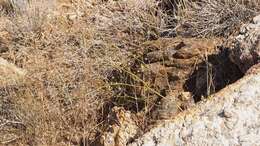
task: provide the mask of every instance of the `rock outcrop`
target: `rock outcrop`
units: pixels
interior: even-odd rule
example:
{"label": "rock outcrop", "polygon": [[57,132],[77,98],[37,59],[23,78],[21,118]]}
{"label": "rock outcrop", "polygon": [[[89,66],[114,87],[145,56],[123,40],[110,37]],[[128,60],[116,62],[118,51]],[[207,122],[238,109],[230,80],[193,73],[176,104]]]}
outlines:
{"label": "rock outcrop", "polygon": [[[141,98],[138,104],[142,105],[142,96],[144,100],[149,96],[149,100],[144,101],[150,111],[144,111],[151,114],[152,119],[166,119],[170,117],[173,117],[181,111],[186,109],[201,99],[201,96],[207,96],[223,88],[227,84],[235,81],[242,76],[240,76],[240,70],[228,58],[228,54],[225,50],[221,50],[218,46],[222,45],[222,40],[217,38],[211,39],[189,38],[178,38],[164,38],[154,41],[150,41],[143,44],[142,49],[138,52],[142,52],[137,59],[127,65],[130,68],[123,69],[114,74],[115,78],[111,82],[123,84],[119,87],[115,86],[115,92],[121,94],[118,96],[137,97]],[[126,101],[131,101],[131,103],[126,105],[126,109],[132,109],[136,107],[134,98],[130,98],[127,100],[123,100],[123,104]],[[224,68],[229,65],[229,70]]]}
{"label": "rock outcrop", "polygon": [[[162,39],[145,43],[141,52],[143,52],[137,60],[142,60],[130,63],[130,71],[142,80],[138,81],[134,80],[131,76],[123,76],[131,81],[126,84],[134,83],[132,88],[128,87],[125,91],[133,93],[138,97],[145,96],[154,97],[152,102],[156,104],[149,113],[152,113],[152,119],[161,120],[154,125],[157,125],[141,137],[137,139],[132,144],[124,143],[133,146],[155,146],[188,145],[252,145],[259,144],[260,124],[260,114],[259,110],[260,100],[260,66],[259,62],[260,48],[260,16],[256,16],[251,23],[243,26],[239,35],[229,39],[224,47],[220,47],[221,41],[217,39],[188,39],[184,38]],[[152,94],[150,90],[142,90],[148,86],[157,92],[165,95]],[[203,100],[202,96],[207,96],[208,100]],[[244,74],[245,76],[237,82]],[[194,105],[194,101],[199,103]],[[124,135],[123,132],[118,135]]]}
{"label": "rock outcrop", "polygon": [[[208,100],[200,102],[193,107],[179,114],[172,119],[165,120],[154,128],[138,139],[129,146],[160,146],[183,145],[259,145],[260,141],[260,113],[259,109],[260,101],[260,35],[260,16],[258,16],[253,19],[252,23],[243,26],[239,35],[228,41],[227,46],[230,60],[239,67],[239,68],[245,75],[242,79],[228,86],[216,93],[208,97]],[[222,69],[231,70],[229,65]]]}
{"label": "rock outcrop", "polygon": [[109,115],[109,122],[111,125],[107,128],[108,130],[101,136],[100,143],[99,145],[106,146],[126,146],[128,142],[134,139],[139,130],[139,129],[134,119],[132,114],[130,112],[118,107],[114,107]]}
{"label": "rock outcrop", "polygon": [[144,66],[140,72],[143,73],[143,77],[145,78],[145,81],[150,81],[150,85],[154,86],[153,88],[157,89],[159,93],[166,92],[166,96],[161,99],[158,103],[157,107],[154,108],[153,114],[153,118],[163,119],[176,116],[175,115],[179,112],[195,103],[190,93],[185,91],[185,87],[184,86],[186,81],[196,69],[195,67],[202,63],[206,60],[206,56],[216,54],[218,53],[217,45],[220,44],[220,40],[202,39],[190,38],[192,39],[178,38],[174,38],[172,39],[161,39],[154,41],[148,42],[144,44],[145,53],[143,54]]}
{"label": "rock outcrop", "polygon": [[258,145],[260,142],[260,113],[259,109],[260,101],[260,66],[257,65],[249,71],[246,76],[237,82],[227,87],[216,94],[211,96],[208,101],[197,104],[196,107],[190,109],[180,114],[173,119],[162,123],[128,146],[161,146],[184,145]]}
{"label": "rock outcrop", "polygon": [[246,72],[251,66],[260,62],[260,15],[259,15],[254,18],[253,19],[251,23],[249,24],[244,25],[241,29],[240,34],[233,39],[228,47],[230,48],[230,53],[231,51],[230,57],[233,62],[238,65],[241,70],[241,71]]}

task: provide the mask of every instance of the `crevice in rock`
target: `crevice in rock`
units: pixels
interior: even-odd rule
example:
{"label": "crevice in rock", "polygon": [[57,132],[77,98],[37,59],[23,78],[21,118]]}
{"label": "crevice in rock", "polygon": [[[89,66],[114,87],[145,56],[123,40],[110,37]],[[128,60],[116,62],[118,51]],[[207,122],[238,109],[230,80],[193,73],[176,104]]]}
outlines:
{"label": "crevice in rock", "polygon": [[[183,48],[188,47],[189,49],[193,49],[189,43],[183,42],[181,41],[174,46],[174,51],[167,49],[162,50],[148,47],[140,57],[133,58],[133,60],[126,65],[119,67],[111,72],[109,80],[114,93],[112,104],[108,105],[111,107],[115,106],[121,106],[134,113],[143,112],[146,114],[150,115],[153,110],[160,106],[162,100],[166,97],[178,98],[184,91],[185,94],[190,93],[195,103],[200,101],[203,97],[205,98],[210,95],[217,92],[226,86],[233,83],[244,76],[237,65],[230,61],[228,49],[219,47],[209,55],[201,58],[193,56],[196,49],[187,52],[183,52]],[[184,110],[187,108],[183,108],[181,103],[180,108]],[[202,56],[204,55],[200,54],[198,55]]]}
{"label": "crevice in rock", "polygon": [[[145,46],[141,53],[133,55],[139,57],[133,57],[132,61],[117,67],[109,73],[108,80],[114,95],[104,111],[102,121],[109,119],[112,110],[119,107],[128,112],[132,116],[127,118],[129,121],[133,120],[141,132],[131,135],[127,142],[130,142],[139,137],[140,133],[146,132],[163,119],[167,119],[173,118],[179,113],[193,106],[202,99],[206,98],[210,95],[215,93],[243,77],[244,73],[241,72],[238,66],[231,61],[229,56],[230,52],[226,48],[217,46],[212,40],[175,38],[175,39],[152,41],[151,45]],[[128,130],[121,124],[113,124],[115,129]],[[116,134],[114,133],[108,132],[110,136]],[[120,123],[124,123],[123,119]],[[105,125],[104,129],[107,129]]]}
{"label": "crevice in rock", "polygon": [[201,99],[201,97],[205,97],[209,96],[209,95],[217,92],[222,89],[228,85],[233,83],[239,79],[243,77],[243,74],[240,70],[237,65],[232,62],[229,58],[229,53],[226,49],[222,49],[219,54],[215,54],[207,56],[207,60],[197,65],[196,69],[192,74],[189,79],[185,82],[184,86],[185,90],[192,93],[195,102],[199,102]]}

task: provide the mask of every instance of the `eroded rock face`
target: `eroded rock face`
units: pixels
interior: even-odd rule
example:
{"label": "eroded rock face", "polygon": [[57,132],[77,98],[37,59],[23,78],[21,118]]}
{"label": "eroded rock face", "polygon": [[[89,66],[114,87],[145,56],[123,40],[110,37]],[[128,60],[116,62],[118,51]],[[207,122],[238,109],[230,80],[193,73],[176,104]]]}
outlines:
{"label": "eroded rock face", "polygon": [[207,55],[217,54],[217,45],[219,44],[219,40],[202,39],[190,38],[192,39],[178,38],[173,39],[160,39],[156,41],[147,42],[144,46],[145,50],[146,48],[143,58],[146,67],[140,72],[143,72],[146,79],[149,79],[149,81],[155,81],[150,84],[153,85],[158,89],[160,93],[166,92],[166,96],[162,98],[154,109],[152,117],[155,119],[166,119],[175,116],[179,112],[194,104],[194,100],[189,92],[185,92],[185,88],[184,86],[186,81],[195,70],[195,66],[205,61]]}
{"label": "eroded rock face", "polygon": [[[144,43],[137,59],[129,63],[129,69],[123,69],[113,75],[116,77],[111,82],[123,84],[120,87],[116,86],[115,91],[120,96],[140,98],[140,100],[133,102],[134,98],[125,99],[121,102],[132,101],[131,103],[125,105],[127,110],[133,110],[138,105],[137,113],[142,109],[142,105],[146,104],[148,110],[143,112],[150,114],[153,119],[167,119],[173,117],[181,111],[186,109],[201,99],[201,96],[207,96],[223,88],[227,84],[236,81],[240,76],[240,72],[236,65],[231,62],[228,58],[228,54],[225,50],[221,50],[217,45],[221,45],[221,39],[177,38],[165,38]],[[229,69],[225,68],[229,65]]]}
{"label": "eroded rock face", "polygon": [[[154,41],[150,41],[143,44],[142,49],[138,52],[141,52],[138,58],[129,64],[130,68],[126,74],[123,74],[124,70],[114,75],[116,79],[111,81],[113,82],[129,84],[134,86],[127,87],[123,86],[119,89],[132,97],[150,97],[153,104],[158,97],[161,98],[165,95],[165,99],[171,99],[176,100],[172,98],[177,98],[181,92],[184,92],[184,87],[185,82],[189,77],[195,69],[195,65],[202,63],[206,59],[206,55],[217,53],[217,45],[219,42],[218,40],[196,39],[174,38],[172,39],[161,39]],[[141,79],[134,78],[136,76]],[[135,75],[133,76],[129,72]],[[148,88],[148,90],[144,89]]]}
{"label": "eroded rock face", "polygon": [[155,128],[128,146],[161,146],[184,145],[255,145],[259,145],[260,141],[260,114],[259,110],[260,100],[260,70],[259,65],[255,65],[245,76],[237,82],[228,86],[214,95],[206,102],[202,102],[194,107],[180,114],[172,120],[165,122],[163,122]]}
{"label": "eroded rock face", "polygon": [[[258,109],[260,104],[260,66],[259,62],[260,48],[260,16],[258,16],[253,19],[252,23],[243,26],[239,35],[230,40],[228,47],[230,61],[237,65],[239,68],[246,76],[235,83],[228,86],[222,90],[210,96],[208,101],[201,102],[194,107],[177,115],[174,119],[159,125],[130,145],[133,146],[153,146],[188,145],[258,145],[260,141],[259,133],[260,129],[259,123],[260,119],[260,113]],[[232,65],[227,65],[223,69],[227,68],[231,70]],[[199,76],[195,79],[198,80]]]}
{"label": "eroded rock face", "polygon": [[11,85],[15,84],[26,75],[26,71],[22,69],[17,67],[13,64],[10,63],[6,60],[2,58],[0,58],[0,87],[7,86],[7,85]]}
{"label": "eroded rock face", "polygon": [[230,44],[229,49],[230,47],[230,53],[231,51],[230,57],[233,62],[238,65],[242,72],[243,70],[244,74],[251,66],[260,62],[260,15],[257,15],[250,24],[247,24],[242,27],[239,35],[234,38]]}

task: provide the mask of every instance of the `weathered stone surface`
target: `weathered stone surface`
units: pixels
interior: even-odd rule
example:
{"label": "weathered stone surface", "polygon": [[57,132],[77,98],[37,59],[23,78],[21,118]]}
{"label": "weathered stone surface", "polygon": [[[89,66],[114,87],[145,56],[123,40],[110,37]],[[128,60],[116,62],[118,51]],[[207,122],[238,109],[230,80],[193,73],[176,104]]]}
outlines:
{"label": "weathered stone surface", "polygon": [[228,86],[214,95],[212,95],[208,101],[202,102],[190,109],[180,114],[172,120],[164,121],[156,127],[128,146],[161,146],[184,145],[256,145],[260,145],[260,113],[259,109],[260,103],[260,65],[258,64],[253,67],[244,77],[235,83]]}
{"label": "weathered stone surface", "polygon": [[[260,72],[259,64],[248,70],[250,67],[259,62],[259,19],[257,16],[250,25],[245,25],[241,30],[241,34],[233,39],[228,47],[228,51],[218,45],[223,43],[219,40],[215,39],[183,38],[163,39],[144,43],[143,49],[138,62],[130,63],[130,70],[137,76],[143,80],[140,83],[129,76],[123,76],[122,79],[126,78],[132,80],[126,84],[137,85],[132,87],[127,87],[125,91],[133,93],[139,97],[152,97],[152,104],[157,103],[150,111],[152,119],[160,119],[157,126],[131,144],[131,146],[156,146],[189,145],[254,145],[260,143],[259,139],[260,123],[260,113],[258,109],[260,104]],[[153,94],[148,90],[143,90],[148,86],[159,93],[164,93],[163,97],[158,98],[158,94]],[[202,96],[209,96],[209,100],[201,102]],[[247,74],[244,78],[238,81],[237,80],[242,77],[245,72]],[[195,106],[193,100],[200,101]],[[230,83],[234,83],[224,89],[223,88]],[[187,111],[182,112],[183,108]]]}
{"label": "weathered stone surface", "polygon": [[[145,103],[150,111],[144,111],[151,115],[152,119],[165,119],[173,117],[181,111],[186,109],[194,103],[194,101],[199,101],[202,95],[206,96],[215,92],[223,88],[227,84],[236,81],[240,76],[240,71],[235,64],[234,64],[229,60],[227,51],[219,49],[218,46],[222,44],[222,40],[216,38],[212,39],[192,38],[185,38],[177,37],[175,38],[163,38],[153,41],[149,41],[143,44],[140,51],[141,53],[139,58],[130,63],[130,65],[125,65],[130,67],[114,75],[116,78],[115,83],[123,83],[122,87],[116,87],[115,92],[121,93],[123,92],[130,97],[138,97],[145,99],[149,98]],[[136,107],[136,105],[134,101],[127,105],[127,109],[132,109]],[[125,70],[129,70],[131,74],[125,73]],[[141,79],[136,79],[132,74],[137,76]],[[132,98],[128,101],[135,100]],[[225,68],[229,65],[229,69]],[[123,86],[126,84],[131,86]]]}
{"label": "weathered stone surface", "polygon": [[230,57],[233,62],[238,65],[241,70],[241,71],[246,72],[251,66],[260,62],[260,15],[257,15],[250,24],[247,24],[242,27],[239,35],[234,38],[228,47],[230,48],[230,53],[231,51]]}
{"label": "weathered stone surface", "polygon": [[0,87],[10,85],[15,84],[21,79],[25,76],[26,72],[22,69],[17,67],[13,64],[10,63],[6,60],[2,58],[0,58]]}
{"label": "weathered stone surface", "polygon": [[118,107],[114,107],[112,110],[112,111],[109,116],[109,123],[112,125],[109,125],[108,131],[104,133],[101,137],[100,141],[100,145],[105,146],[126,146],[129,141],[133,140],[137,133],[138,133],[138,129],[137,125],[134,120],[130,112]]}
{"label": "weathered stone surface", "polygon": [[[140,78],[145,81],[148,86],[153,89],[159,93],[166,92],[167,96],[163,100],[162,104],[170,102],[174,104],[179,93],[184,92],[183,86],[186,80],[194,70],[196,65],[204,62],[206,53],[208,55],[217,54],[217,45],[220,41],[219,40],[188,38],[176,38],[168,39],[163,38],[155,41],[149,41],[143,44],[140,56],[142,56],[134,62],[130,67],[131,71]],[[134,79],[127,84],[136,84],[131,88],[126,89],[131,93],[129,94],[133,93],[140,97],[146,97],[148,96],[155,101],[158,94],[154,96],[154,93],[149,90],[145,90],[146,87],[143,87],[142,81],[137,81]],[[132,78],[131,76],[127,77],[123,76],[121,77],[123,81],[127,78]],[[178,111],[178,109],[173,109],[173,111]],[[169,106],[167,106],[160,106],[165,108]],[[118,80],[114,82],[122,82]]]}

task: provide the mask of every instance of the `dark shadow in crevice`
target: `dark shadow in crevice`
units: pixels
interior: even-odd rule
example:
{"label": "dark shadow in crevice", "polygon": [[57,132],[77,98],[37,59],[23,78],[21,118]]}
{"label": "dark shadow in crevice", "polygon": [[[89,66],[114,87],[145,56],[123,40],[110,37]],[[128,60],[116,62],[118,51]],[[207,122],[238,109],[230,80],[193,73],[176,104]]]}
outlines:
{"label": "dark shadow in crevice", "polygon": [[228,85],[233,83],[239,79],[243,77],[244,74],[242,73],[236,64],[232,63],[228,56],[229,56],[229,52],[225,49],[221,49],[220,53],[208,56],[208,61],[205,61],[197,65],[196,69],[195,70],[190,77],[186,82],[184,85],[184,89],[192,93],[195,102],[199,102],[200,101],[202,97],[206,97],[210,95],[211,94],[215,93],[222,89]]}

